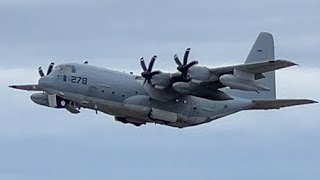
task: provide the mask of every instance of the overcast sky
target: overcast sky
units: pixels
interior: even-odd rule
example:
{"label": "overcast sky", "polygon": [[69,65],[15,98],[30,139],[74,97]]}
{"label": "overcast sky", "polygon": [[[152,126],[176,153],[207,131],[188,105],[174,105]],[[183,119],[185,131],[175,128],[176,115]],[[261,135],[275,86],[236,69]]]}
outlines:
{"label": "overcast sky", "polygon": [[29,97],[31,93],[12,90],[6,86],[17,83],[35,83],[38,79],[37,69],[40,65],[46,68],[51,61],[58,63],[67,62],[82,62],[88,59],[91,64],[116,70],[140,72],[139,59],[143,55],[146,59],[157,53],[159,57],[156,67],[165,71],[175,71],[173,57],[174,53],[182,54],[187,46],[192,48],[191,57],[199,61],[201,65],[213,67],[243,62],[259,32],[264,31],[271,32],[275,38],[277,58],[290,59],[301,66],[279,71],[277,75],[278,98],[308,98],[320,101],[320,61],[319,57],[320,37],[320,1],[316,0],[294,1],[284,0],[280,2],[273,0],[264,1],[248,0],[213,1],[209,0],[186,1],[110,0],[106,1],[64,0],[47,1],[41,0],[0,0],[0,89],[1,97],[0,108],[0,179],[12,180],[75,179],[83,180],[92,179],[220,179],[266,179],[319,179],[320,175],[320,109],[319,105],[295,107],[277,111],[262,111],[242,112],[205,125],[181,130],[152,124],[139,128],[115,122],[112,117],[101,113],[97,115],[92,111],[84,111],[78,115],[71,115],[67,111],[50,109],[33,104]]}

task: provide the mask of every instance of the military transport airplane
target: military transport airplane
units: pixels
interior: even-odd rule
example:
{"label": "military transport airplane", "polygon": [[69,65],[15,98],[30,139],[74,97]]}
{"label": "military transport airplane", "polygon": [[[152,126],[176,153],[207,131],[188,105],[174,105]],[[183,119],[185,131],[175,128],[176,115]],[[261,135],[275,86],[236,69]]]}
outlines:
{"label": "military transport airplane", "polygon": [[173,59],[177,65],[177,73],[166,73],[152,70],[157,56],[153,56],[147,68],[143,58],[139,59],[143,70],[141,76],[123,73],[102,68],[91,66],[86,62],[82,64],[71,63],[55,66],[51,63],[45,75],[40,66],[38,70],[41,77],[37,84],[31,85],[12,85],[11,88],[32,91],[41,91],[30,96],[32,101],[40,105],[60,109],[65,109],[72,113],[76,114],[80,112],[80,108],[86,108],[112,115],[118,121],[139,126],[148,123],[161,124],[181,128],[203,124],[245,110],[259,110],[278,109],[291,106],[316,103],[316,101],[304,99],[276,99],[275,70],[297,65],[287,60],[275,59],[273,35],[262,31],[259,35],[244,64],[215,68],[210,68],[199,66],[197,61],[188,62],[190,49],[186,50],[182,62],[176,54]]}

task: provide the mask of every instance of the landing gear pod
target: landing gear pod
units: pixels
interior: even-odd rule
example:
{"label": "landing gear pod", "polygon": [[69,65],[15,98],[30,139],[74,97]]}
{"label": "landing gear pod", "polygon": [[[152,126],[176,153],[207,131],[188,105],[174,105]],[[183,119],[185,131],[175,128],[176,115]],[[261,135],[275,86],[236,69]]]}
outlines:
{"label": "landing gear pod", "polygon": [[30,98],[31,98],[31,100],[35,103],[43,106],[50,107],[49,105],[48,94],[44,93],[34,93],[36,94],[32,94]]}
{"label": "landing gear pod", "polygon": [[66,100],[63,99],[59,97],[54,94],[53,95],[49,95],[46,93],[36,93],[31,95],[31,100],[35,103],[43,106],[55,108],[65,108],[70,101]]}

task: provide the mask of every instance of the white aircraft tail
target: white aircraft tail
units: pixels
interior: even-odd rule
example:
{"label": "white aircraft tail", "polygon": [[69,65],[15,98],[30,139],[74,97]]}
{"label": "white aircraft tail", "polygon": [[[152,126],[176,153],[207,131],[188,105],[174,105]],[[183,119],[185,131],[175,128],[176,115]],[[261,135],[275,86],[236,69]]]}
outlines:
{"label": "white aircraft tail", "polygon": [[[261,32],[258,37],[253,46],[245,62],[245,64],[268,61],[270,60],[274,60],[275,58],[274,42],[273,37],[271,34],[265,32]],[[253,92],[249,91],[245,91],[230,89],[229,93],[235,96],[243,98],[256,100],[261,99],[276,99],[276,90],[275,71],[271,71],[271,72],[264,73],[262,74],[266,77],[256,81],[260,84],[264,85],[270,89],[270,91]]]}

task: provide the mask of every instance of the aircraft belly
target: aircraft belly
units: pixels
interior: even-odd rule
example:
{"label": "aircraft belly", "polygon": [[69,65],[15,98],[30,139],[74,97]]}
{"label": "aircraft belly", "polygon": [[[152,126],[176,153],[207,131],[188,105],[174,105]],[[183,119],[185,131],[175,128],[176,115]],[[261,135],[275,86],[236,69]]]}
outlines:
{"label": "aircraft belly", "polygon": [[85,96],[81,94],[70,93],[66,92],[54,92],[57,94],[63,94],[64,97],[72,101],[79,103],[82,107],[104,112],[105,113],[119,117],[139,119],[143,122],[152,122],[181,128],[206,123],[211,121],[234,113],[242,110],[252,104],[251,102],[239,100],[217,101],[208,100],[191,96],[186,98],[187,103],[181,102],[171,102],[171,103],[152,100],[147,96],[140,95],[129,97],[123,102],[112,101],[99,98]]}
{"label": "aircraft belly", "polygon": [[177,122],[178,118],[178,117],[177,113],[170,112],[155,108],[144,106],[130,104],[124,103],[126,104],[123,104],[124,111],[126,115],[126,117],[134,117],[138,119],[142,119],[146,121],[152,122],[167,123],[172,123]]}
{"label": "aircraft belly", "polygon": [[137,105],[125,103],[123,104],[123,108],[125,116],[125,117],[129,117],[144,118],[142,119],[148,118],[149,114],[150,116],[151,111],[152,111],[150,107]]}
{"label": "aircraft belly", "polygon": [[177,121],[178,119],[178,118],[177,114],[172,112],[161,110],[156,108],[152,108],[152,110],[150,116],[151,119],[162,120],[167,122],[171,122],[172,123]]}
{"label": "aircraft belly", "polygon": [[177,122],[186,124],[190,124],[189,122],[187,110],[189,112],[189,105],[185,103],[173,101],[165,102],[154,99],[150,99],[150,96],[140,95],[130,97],[125,100],[123,105],[125,110],[129,116],[138,118],[146,120],[146,121],[169,125],[172,123],[177,123]]}

